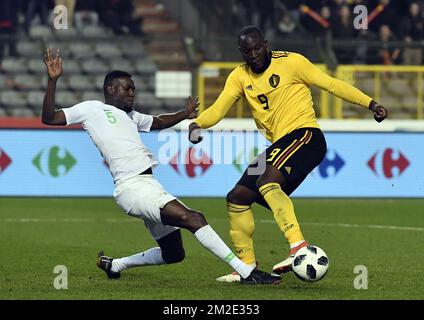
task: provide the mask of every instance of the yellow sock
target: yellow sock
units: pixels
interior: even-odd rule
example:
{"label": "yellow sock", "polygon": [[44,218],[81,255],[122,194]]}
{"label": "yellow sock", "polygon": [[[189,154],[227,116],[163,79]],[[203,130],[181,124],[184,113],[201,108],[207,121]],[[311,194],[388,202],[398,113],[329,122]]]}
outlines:
{"label": "yellow sock", "polygon": [[280,229],[283,233],[287,239],[290,244],[293,243],[304,240],[303,236],[300,230],[300,227],[296,218],[292,202],[290,198],[283,192],[280,185],[276,183],[268,183],[259,188],[261,194],[270,207],[273,212],[276,221]]}
{"label": "yellow sock", "polygon": [[253,245],[253,239],[252,239],[255,228],[253,213],[249,205],[239,205],[227,202],[227,207],[229,216],[230,224],[230,233],[231,239],[237,255],[244,263],[251,265],[255,264],[256,262]]}

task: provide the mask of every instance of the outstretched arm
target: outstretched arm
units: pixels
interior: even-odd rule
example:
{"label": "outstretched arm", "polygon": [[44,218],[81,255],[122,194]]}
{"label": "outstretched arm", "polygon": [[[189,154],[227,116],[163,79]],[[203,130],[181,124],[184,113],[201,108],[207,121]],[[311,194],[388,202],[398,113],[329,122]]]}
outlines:
{"label": "outstretched arm", "polygon": [[317,79],[319,79],[316,84],[321,88],[326,90],[340,98],[351,103],[357,104],[367,108],[372,111],[374,115],[374,119],[378,122],[382,121],[387,117],[388,113],[387,109],[382,106],[355,87],[344,81],[334,78],[328,76],[323,73],[325,76],[318,77]]}
{"label": "outstretched arm", "polygon": [[221,94],[212,106],[211,106],[203,112],[200,115],[196,120],[189,125],[189,141],[195,144],[202,141],[201,130],[203,128],[209,128],[213,126],[221,120],[227,113],[231,107],[238,99],[224,92],[221,93]]}
{"label": "outstretched arm", "polygon": [[240,80],[240,74],[243,72],[241,68],[236,68],[231,72],[226,81],[224,89],[214,103],[204,111],[189,126],[189,141],[194,144],[202,142],[201,129],[209,128],[213,126],[223,119],[235,102],[243,96],[242,84]]}
{"label": "outstretched arm", "polygon": [[66,125],[66,118],[64,112],[60,110],[58,111],[55,110],[55,98],[56,84],[58,79],[62,73],[62,60],[60,56],[60,52],[61,51],[57,50],[56,55],[52,55],[52,51],[51,48],[48,48],[44,57],[44,62],[47,68],[48,80],[47,87],[43,102],[42,115],[42,123],[50,125]]}
{"label": "outstretched arm", "polygon": [[153,122],[150,130],[156,130],[165,129],[173,126],[179,123],[183,120],[188,119],[194,119],[197,114],[199,102],[197,97],[192,99],[191,95],[187,100],[186,109],[181,111],[169,114],[162,114],[158,116],[153,117]]}
{"label": "outstretched arm", "polygon": [[315,85],[323,89],[348,102],[362,106],[369,109],[374,112],[374,117],[377,122],[381,122],[387,117],[388,113],[386,109],[361,91],[347,82],[331,77],[322,71],[303,56],[297,55],[297,61],[299,79],[309,85]]}

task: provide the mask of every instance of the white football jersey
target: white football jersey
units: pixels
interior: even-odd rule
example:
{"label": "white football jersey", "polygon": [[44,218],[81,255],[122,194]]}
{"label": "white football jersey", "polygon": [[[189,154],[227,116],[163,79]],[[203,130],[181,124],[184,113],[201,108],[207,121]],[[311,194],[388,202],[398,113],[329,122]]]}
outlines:
{"label": "white football jersey", "polygon": [[106,104],[100,101],[92,100],[79,103],[69,108],[62,109],[66,117],[67,125],[80,123],[87,132],[105,160],[113,177],[115,185],[137,175],[151,167],[157,165],[157,162],[149,149],[142,142],[140,136],[139,131],[149,132],[153,122],[153,116],[142,114],[135,111],[128,113],[111,105]]}

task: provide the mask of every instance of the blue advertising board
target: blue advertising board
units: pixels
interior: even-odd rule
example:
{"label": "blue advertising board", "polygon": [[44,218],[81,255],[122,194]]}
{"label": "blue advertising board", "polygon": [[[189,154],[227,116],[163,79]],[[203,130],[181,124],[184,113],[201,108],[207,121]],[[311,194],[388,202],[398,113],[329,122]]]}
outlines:
{"label": "blue advertising board", "polygon": [[[328,151],[325,159],[307,178],[292,196],[300,197],[424,197],[424,133],[386,133],[326,132]],[[0,134],[0,196],[112,196],[114,187],[113,180],[101,156],[87,134],[82,130],[29,130],[1,129]],[[187,141],[187,131],[161,131],[141,134],[142,140],[152,151],[160,163],[154,170],[155,177],[160,181],[167,191],[177,196],[204,197],[224,197],[238,180],[250,161],[270,144],[257,132],[234,131],[206,132],[205,138],[200,144],[192,145]]]}

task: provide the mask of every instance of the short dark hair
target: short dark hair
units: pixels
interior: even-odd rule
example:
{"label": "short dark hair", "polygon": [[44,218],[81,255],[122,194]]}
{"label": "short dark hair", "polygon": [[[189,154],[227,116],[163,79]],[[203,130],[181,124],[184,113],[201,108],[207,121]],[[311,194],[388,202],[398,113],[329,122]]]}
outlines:
{"label": "short dark hair", "polygon": [[254,25],[248,25],[246,26],[245,26],[241,29],[240,30],[238,36],[239,41],[241,37],[241,36],[256,32],[263,38],[264,38],[264,36],[262,30],[258,27]]}
{"label": "short dark hair", "polygon": [[107,87],[111,85],[113,81],[114,80],[118,78],[125,77],[131,78],[132,76],[132,75],[124,71],[117,70],[113,70],[106,75],[104,80],[103,89],[105,96],[107,93]]}

